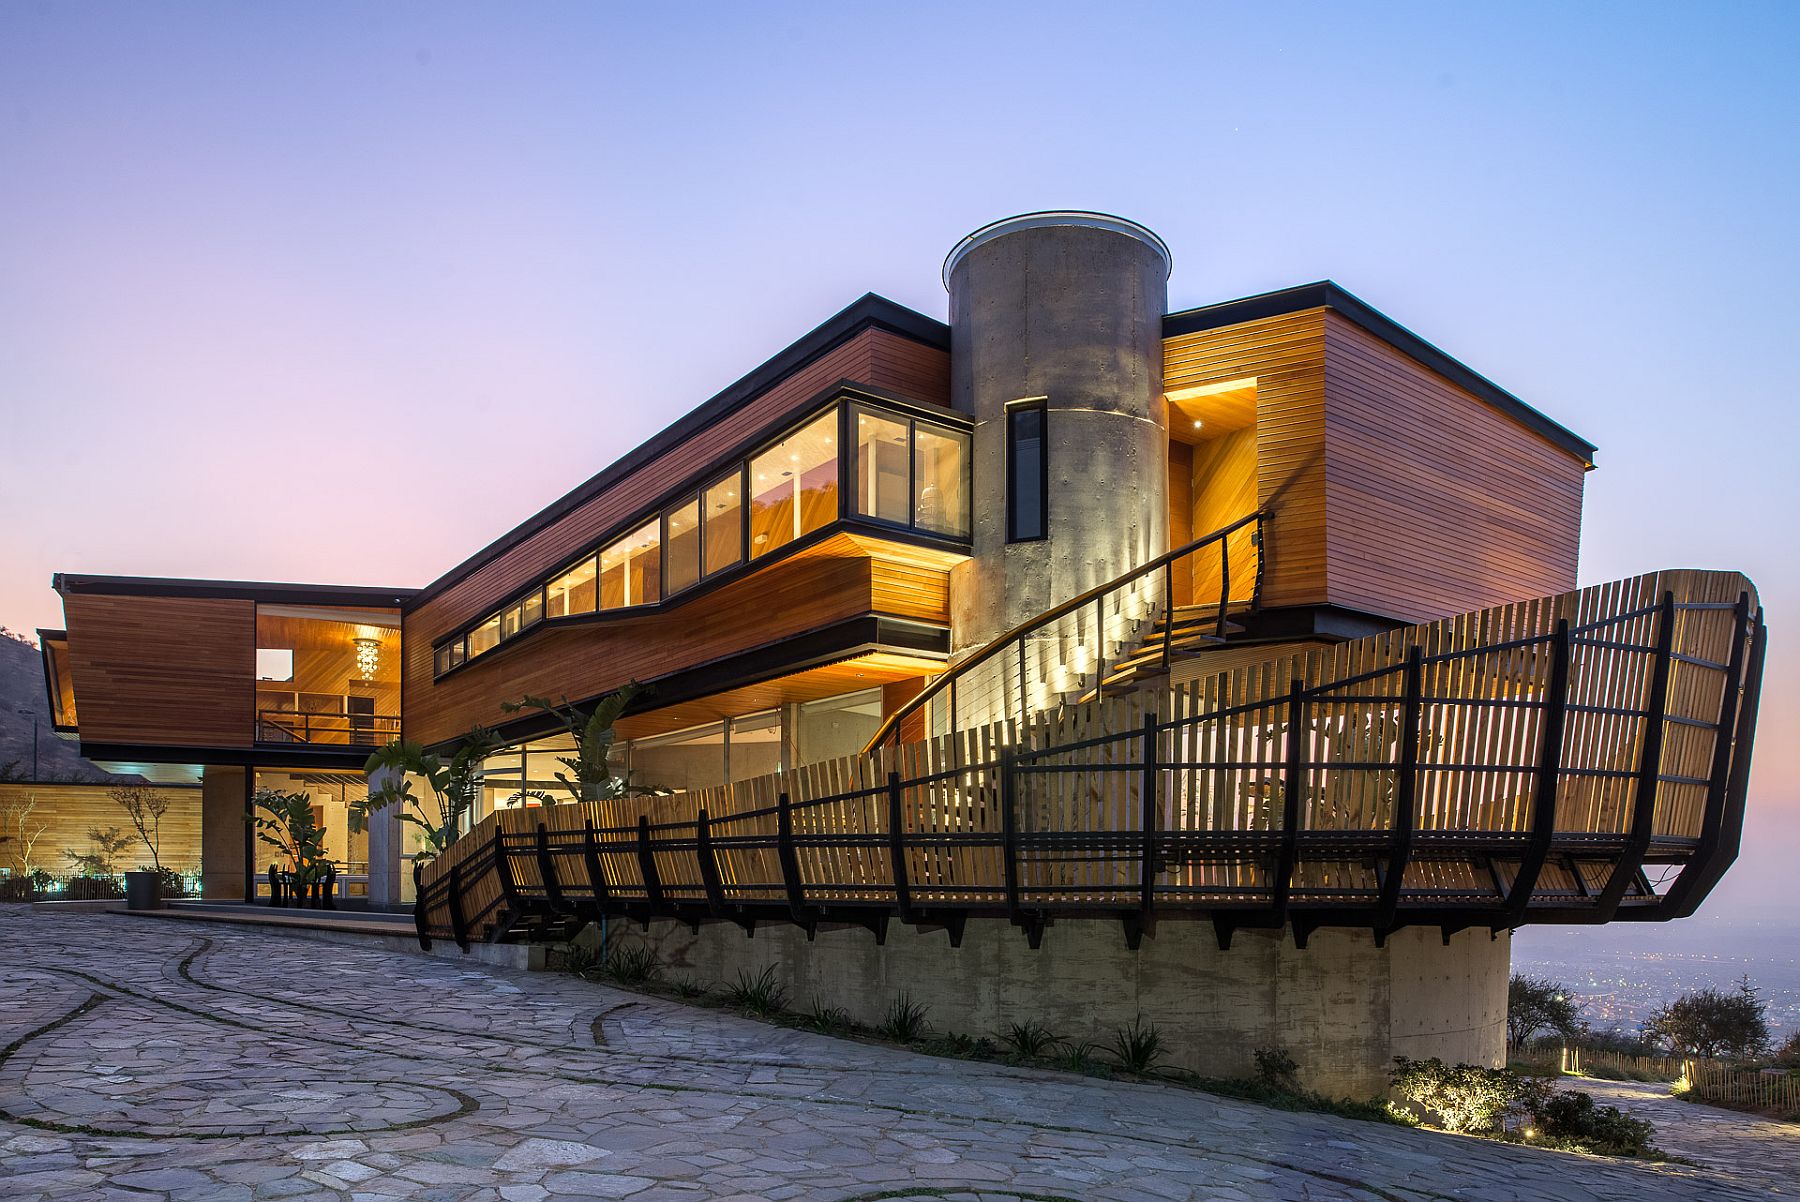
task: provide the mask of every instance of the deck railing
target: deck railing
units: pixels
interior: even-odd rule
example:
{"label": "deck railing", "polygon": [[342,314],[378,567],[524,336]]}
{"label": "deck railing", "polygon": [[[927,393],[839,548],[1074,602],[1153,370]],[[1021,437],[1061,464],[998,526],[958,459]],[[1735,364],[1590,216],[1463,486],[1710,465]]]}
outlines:
{"label": "deck railing", "polygon": [[1166,671],[1173,655],[1225,637],[1233,611],[1252,609],[1261,601],[1264,558],[1262,552],[1266,513],[1258,510],[1061,603],[1006,632],[954,664],[885,720],[864,751],[923,737],[928,733],[915,719],[935,703],[939,727],[959,730],[970,720],[1029,722],[1034,714],[1085,697],[1104,699],[1110,679],[1129,663]]}
{"label": "deck railing", "polygon": [[282,743],[375,746],[385,745],[400,734],[400,719],[397,715],[349,714],[342,711],[305,711],[264,709],[258,711],[256,742],[262,743]]}
{"label": "deck railing", "polygon": [[1181,687],[1101,699],[1023,724],[1008,721],[720,787],[664,797],[497,811],[417,875],[419,936],[469,940],[538,935],[604,914],[711,921],[865,925],[883,938],[890,919],[959,935],[969,916],[1010,918],[1035,942],[1051,917],[1119,918],[1132,943],[1159,918],[1210,918],[1224,943],[1236,928],[1290,926],[1301,943],[1319,926],[1360,926],[1384,934],[1408,923],[1460,927],[1664,918],[1690,913],[1736,855],[1766,634],[1751,584],[1736,573],[1672,571],[1501,607],[1220,673]]}

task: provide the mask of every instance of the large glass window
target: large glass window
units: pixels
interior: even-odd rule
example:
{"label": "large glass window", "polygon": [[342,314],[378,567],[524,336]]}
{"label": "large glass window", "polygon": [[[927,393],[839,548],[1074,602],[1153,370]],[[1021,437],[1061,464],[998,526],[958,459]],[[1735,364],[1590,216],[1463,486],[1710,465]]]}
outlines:
{"label": "large glass window", "polygon": [[908,524],[910,503],[909,421],[862,409],[855,411],[857,444],[857,513],[898,524]]}
{"label": "large glass window", "polygon": [[966,538],[970,532],[968,489],[969,435],[965,432],[918,423],[915,427],[913,521],[919,529]]}
{"label": "large glass window", "polygon": [[701,572],[701,544],[699,498],[692,498],[667,511],[664,540],[667,593],[673,594],[698,582]]}
{"label": "large glass window", "polygon": [[600,552],[600,606],[602,610],[629,607],[657,602],[661,597],[660,522],[652,520]]}
{"label": "large glass window", "polygon": [[550,617],[562,617],[595,612],[597,599],[596,581],[596,560],[590,556],[562,575],[551,581],[547,589],[547,612]]}
{"label": "large glass window", "polygon": [[838,412],[834,409],[788,437],[751,461],[750,555],[760,557],[838,518],[837,478],[838,466],[835,438]]}
{"label": "large glass window", "polygon": [[1045,410],[1042,403],[1011,408],[1007,414],[1007,508],[1009,541],[1025,541],[1046,537],[1047,475],[1045,425]]}
{"label": "large glass window", "polygon": [[709,576],[741,562],[743,558],[742,473],[741,468],[707,487],[703,494],[705,530],[704,573]]}
{"label": "large glass window", "polygon": [[470,632],[468,640],[468,655],[472,658],[480,655],[498,645],[500,638],[500,615],[495,615],[478,625]]}

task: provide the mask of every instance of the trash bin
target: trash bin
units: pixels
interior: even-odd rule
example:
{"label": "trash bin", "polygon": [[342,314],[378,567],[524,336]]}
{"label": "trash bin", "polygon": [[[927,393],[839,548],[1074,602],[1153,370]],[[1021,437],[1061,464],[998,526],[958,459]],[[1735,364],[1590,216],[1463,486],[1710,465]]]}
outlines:
{"label": "trash bin", "polygon": [[125,878],[127,908],[131,910],[152,910],[162,908],[161,875],[153,871],[129,871],[124,874]]}

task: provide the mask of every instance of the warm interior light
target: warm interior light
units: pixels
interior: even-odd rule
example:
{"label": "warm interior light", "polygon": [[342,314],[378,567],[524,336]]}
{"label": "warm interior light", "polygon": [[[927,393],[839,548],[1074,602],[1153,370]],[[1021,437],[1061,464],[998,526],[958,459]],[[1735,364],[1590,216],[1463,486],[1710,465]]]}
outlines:
{"label": "warm interior light", "polygon": [[363,681],[372,681],[379,667],[380,653],[380,644],[378,639],[367,637],[358,637],[353,640],[358,671]]}
{"label": "warm interior light", "polygon": [[1199,419],[1195,419],[1192,424],[1194,429],[1202,429],[1205,423]]}

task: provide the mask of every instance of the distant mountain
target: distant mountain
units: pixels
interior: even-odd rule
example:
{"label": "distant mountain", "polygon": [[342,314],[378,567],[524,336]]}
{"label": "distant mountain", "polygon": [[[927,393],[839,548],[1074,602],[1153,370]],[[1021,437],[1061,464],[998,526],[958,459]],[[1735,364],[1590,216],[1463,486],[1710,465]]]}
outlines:
{"label": "distant mountain", "polygon": [[124,779],[110,774],[78,755],[76,744],[54,733],[45,688],[42,663],[38,648],[8,636],[0,636],[0,778],[13,777],[48,782],[104,783]]}

